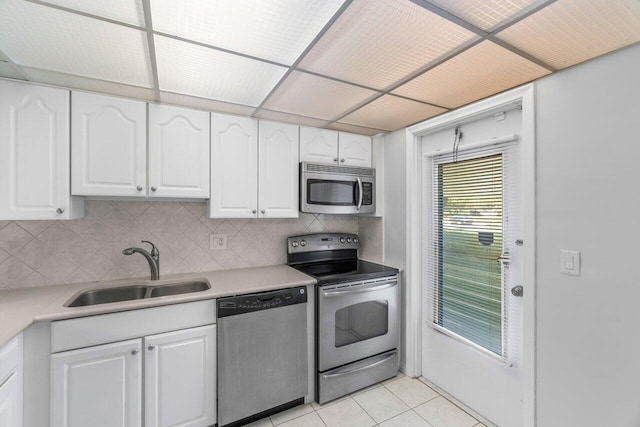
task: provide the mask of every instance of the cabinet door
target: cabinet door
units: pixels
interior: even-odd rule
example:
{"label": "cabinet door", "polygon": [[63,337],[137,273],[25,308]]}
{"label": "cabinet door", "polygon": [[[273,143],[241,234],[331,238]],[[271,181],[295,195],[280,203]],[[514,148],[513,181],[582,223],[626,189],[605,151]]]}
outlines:
{"label": "cabinet door", "polygon": [[209,213],[210,217],[230,218],[235,217],[257,217],[257,121],[249,118],[216,114],[211,114],[211,195],[209,203]]}
{"label": "cabinet door", "polygon": [[327,163],[334,164],[338,164],[338,132],[331,130],[300,126],[300,162],[306,162]]}
{"label": "cabinet door", "polygon": [[211,325],[145,337],[145,368],[146,372],[145,389],[146,396],[145,417],[145,427],[162,427],[175,426],[204,427],[216,424],[216,398],[215,394],[216,380],[216,325]]}
{"label": "cabinet door", "polygon": [[364,167],[371,167],[372,163],[372,146],[371,137],[367,136],[343,132],[339,132],[339,154],[340,164],[344,165]]}
{"label": "cabinet door", "polygon": [[72,92],[72,195],[119,196],[143,196],[147,195],[146,184],[146,106],[145,102],[87,93]]}
{"label": "cabinet door", "polygon": [[21,427],[23,423],[23,407],[22,403],[23,383],[23,369],[22,360],[23,358],[22,335],[20,335],[0,348],[0,426],[15,427]]}
{"label": "cabinet door", "polygon": [[58,353],[51,356],[52,381],[51,408],[51,427],[130,427],[142,425],[141,397],[142,353],[142,339],[138,339]]}
{"label": "cabinet door", "polygon": [[298,217],[299,182],[298,143],[298,126],[287,124],[259,121],[259,183],[258,187],[259,201],[259,217],[269,218]]}
{"label": "cabinet door", "polygon": [[69,152],[70,148],[69,121],[69,91],[10,81],[0,81],[0,220],[39,219],[67,219],[83,216],[81,201],[71,199],[69,192],[70,174]]}
{"label": "cabinet door", "polygon": [[210,182],[209,169],[210,156],[209,145],[210,124],[208,112],[157,104],[149,104],[149,195],[153,197],[209,198],[209,186]]}

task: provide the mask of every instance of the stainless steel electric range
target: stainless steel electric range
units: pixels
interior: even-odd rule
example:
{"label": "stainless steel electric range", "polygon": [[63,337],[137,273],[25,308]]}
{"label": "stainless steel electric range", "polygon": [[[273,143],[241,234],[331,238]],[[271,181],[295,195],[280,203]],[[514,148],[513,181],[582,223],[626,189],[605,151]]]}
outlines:
{"label": "stainless steel electric range", "polygon": [[399,319],[400,292],[397,269],[358,259],[359,238],[354,234],[333,233],[329,234],[310,234],[289,237],[287,243],[287,265],[318,279],[316,299],[316,365],[317,369],[316,400],[321,404],[394,376],[398,373]]}

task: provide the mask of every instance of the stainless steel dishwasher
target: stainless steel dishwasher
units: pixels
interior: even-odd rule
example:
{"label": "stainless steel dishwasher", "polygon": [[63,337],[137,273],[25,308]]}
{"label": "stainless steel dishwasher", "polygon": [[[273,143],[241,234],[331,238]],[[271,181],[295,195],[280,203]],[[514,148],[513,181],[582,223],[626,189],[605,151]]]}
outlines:
{"label": "stainless steel dishwasher", "polygon": [[302,403],[308,391],[307,316],[307,292],[305,286],[274,291],[217,299],[218,335],[218,423],[219,427],[241,425]]}

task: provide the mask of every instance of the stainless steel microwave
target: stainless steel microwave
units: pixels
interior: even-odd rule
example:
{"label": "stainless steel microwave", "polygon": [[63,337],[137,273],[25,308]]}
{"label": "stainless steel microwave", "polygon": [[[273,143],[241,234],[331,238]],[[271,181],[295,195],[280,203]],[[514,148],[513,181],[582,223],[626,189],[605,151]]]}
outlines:
{"label": "stainless steel microwave", "polygon": [[375,169],[367,168],[303,162],[300,165],[300,211],[307,213],[340,214],[355,214],[375,212]]}

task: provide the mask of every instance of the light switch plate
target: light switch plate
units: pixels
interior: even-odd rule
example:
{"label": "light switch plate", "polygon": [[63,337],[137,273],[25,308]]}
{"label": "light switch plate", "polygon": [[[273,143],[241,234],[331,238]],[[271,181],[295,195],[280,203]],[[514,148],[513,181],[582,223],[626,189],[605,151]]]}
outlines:
{"label": "light switch plate", "polygon": [[580,260],[580,252],[571,250],[561,250],[560,255],[560,272],[563,274],[578,276],[580,276],[581,265]]}

